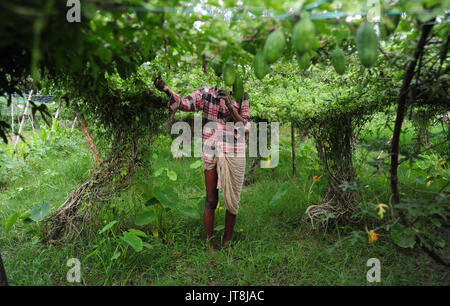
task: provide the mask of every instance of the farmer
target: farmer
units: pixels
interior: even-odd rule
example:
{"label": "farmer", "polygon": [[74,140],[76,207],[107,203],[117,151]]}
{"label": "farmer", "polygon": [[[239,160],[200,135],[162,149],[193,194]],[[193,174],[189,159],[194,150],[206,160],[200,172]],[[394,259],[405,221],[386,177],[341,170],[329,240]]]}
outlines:
{"label": "farmer", "polygon": [[202,141],[203,145],[202,158],[202,167],[204,171],[206,190],[206,199],[204,213],[204,223],[206,235],[211,250],[215,248],[212,241],[215,210],[218,203],[218,189],[223,189],[224,199],[226,208],[225,227],[223,242],[224,248],[229,248],[229,243],[231,239],[238,211],[240,198],[244,177],[246,159],[245,158],[245,137],[244,133],[248,133],[250,125],[248,95],[245,91],[242,101],[236,101],[231,98],[231,93],[209,87],[204,87],[184,98],[169,89],[161,79],[157,78],[154,83],[157,89],[166,93],[169,98],[168,106],[170,119],[177,110],[188,111],[203,111],[203,117],[204,123],[202,131]]}

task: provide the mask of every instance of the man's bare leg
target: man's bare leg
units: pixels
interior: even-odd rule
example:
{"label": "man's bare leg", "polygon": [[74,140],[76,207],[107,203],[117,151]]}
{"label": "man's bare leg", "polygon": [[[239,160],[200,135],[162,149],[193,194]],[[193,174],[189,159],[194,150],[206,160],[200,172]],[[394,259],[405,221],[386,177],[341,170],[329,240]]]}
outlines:
{"label": "man's bare leg", "polygon": [[217,173],[216,168],[204,171],[205,178],[206,192],[206,197],[204,215],[204,223],[206,234],[207,240],[208,238],[210,248],[213,249],[214,247],[212,239],[214,228],[214,222],[215,210],[217,206],[218,200],[217,177]]}
{"label": "man's bare leg", "polygon": [[229,247],[229,243],[232,237],[233,231],[235,225],[236,219],[236,215],[234,215],[227,210],[226,212],[225,223],[225,227],[223,243],[224,247],[228,248]]}

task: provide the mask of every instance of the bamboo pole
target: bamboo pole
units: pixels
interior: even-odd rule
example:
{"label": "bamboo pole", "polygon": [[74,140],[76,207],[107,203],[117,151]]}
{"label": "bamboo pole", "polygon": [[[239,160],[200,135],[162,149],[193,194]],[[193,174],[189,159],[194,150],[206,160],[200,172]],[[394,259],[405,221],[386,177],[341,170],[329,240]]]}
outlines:
{"label": "bamboo pole", "polygon": [[18,134],[13,148],[15,152],[15,150],[20,138],[21,134],[22,134],[25,121],[25,117],[27,113],[31,99],[33,92],[33,90],[30,90],[29,96],[26,103],[21,122],[19,128]]}

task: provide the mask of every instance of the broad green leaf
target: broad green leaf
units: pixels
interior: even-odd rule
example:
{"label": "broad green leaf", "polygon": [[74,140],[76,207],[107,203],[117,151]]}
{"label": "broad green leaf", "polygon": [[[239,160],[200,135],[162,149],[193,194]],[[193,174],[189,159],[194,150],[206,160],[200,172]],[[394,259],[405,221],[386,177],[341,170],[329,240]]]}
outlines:
{"label": "broad green leaf", "polygon": [[403,248],[410,248],[414,247],[416,241],[416,237],[414,232],[410,229],[406,228],[399,224],[396,224],[391,227],[391,237],[395,243],[399,246]]}
{"label": "broad green leaf", "polygon": [[165,186],[160,188],[159,187],[155,187],[154,192],[155,197],[158,199],[162,206],[174,209],[180,201],[178,196],[174,189],[168,186]]}
{"label": "broad green leaf", "polygon": [[146,249],[151,249],[154,247],[152,245],[146,242],[143,242],[143,247],[148,248]]}
{"label": "broad green leaf", "polygon": [[172,181],[176,181],[177,179],[177,175],[175,171],[171,170],[167,170],[167,174],[168,178]]}
{"label": "broad green leaf", "polygon": [[439,219],[435,218],[431,218],[431,222],[437,227],[439,228],[441,227],[441,223]]}
{"label": "broad green leaf", "polygon": [[223,225],[219,225],[215,227],[214,230],[215,231],[220,231],[224,229],[226,227]]}
{"label": "broad green leaf", "polygon": [[164,170],[168,170],[166,169],[168,168],[162,167],[158,169],[154,172],[154,176],[157,177],[161,175]]}
{"label": "broad green leaf", "polygon": [[101,234],[113,227],[118,221],[115,220],[111,222],[104,226],[99,232],[99,234]]}
{"label": "broad green leaf", "polygon": [[192,169],[196,169],[200,167],[201,167],[202,163],[202,160],[200,159],[196,161],[191,164],[190,167]]}
{"label": "broad green leaf", "polygon": [[152,197],[152,198],[147,201],[146,201],[144,205],[148,207],[149,206],[151,206],[159,203],[159,201],[154,197]]}
{"label": "broad green leaf", "polygon": [[42,221],[48,214],[50,210],[50,204],[46,202],[42,202],[42,203],[38,205],[31,208],[30,213],[30,219],[34,220],[32,221],[38,222]]}
{"label": "broad green leaf", "polygon": [[112,261],[115,260],[120,257],[121,253],[119,250],[115,250],[114,254],[113,255],[110,260]]}
{"label": "broad green leaf", "polygon": [[147,225],[156,219],[156,215],[153,209],[150,209],[146,210],[142,213],[136,217],[135,224],[139,226]]}
{"label": "broad green leaf", "polygon": [[192,207],[182,206],[178,208],[178,211],[184,216],[196,219],[200,219],[200,214],[198,210]]}
{"label": "broad green leaf", "polygon": [[139,237],[134,234],[130,232],[124,232],[122,237],[120,238],[129,245],[137,252],[138,252],[142,251],[143,247],[143,245],[142,241]]}
{"label": "broad green leaf", "polygon": [[272,198],[269,204],[269,206],[274,206],[280,203],[283,198],[287,192],[289,188],[289,182],[287,181],[281,185],[275,194]]}
{"label": "broad green leaf", "polygon": [[5,224],[5,232],[8,233],[19,216],[19,212],[15,212],[12,216],[8,218]]}
{"label": "broad green leaf", "polygon": [[132,228],[127,231],[133,234],[134,234],[139,237],[147,238],[149,236],[146,233],[138,229],[134,229]]}
{"label": "broad green leaf", "polygon": [[441,237],[437,236],[435,238],[434,236],[433,242],[440,248],[444,248],[446,244],[446,243]]}

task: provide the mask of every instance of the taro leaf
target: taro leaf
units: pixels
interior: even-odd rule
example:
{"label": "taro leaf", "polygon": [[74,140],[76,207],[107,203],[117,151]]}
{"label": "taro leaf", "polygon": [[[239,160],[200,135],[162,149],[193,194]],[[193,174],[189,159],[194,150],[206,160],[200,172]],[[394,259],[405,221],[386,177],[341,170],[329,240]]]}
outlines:
{"label": "taro leaf", "polygon": [[168,186],[165,186],[160,188],[155,186],[154,190],[154,194],[161,204],[163,206],[167,208],[175,208],[179,202],[180,201],[178,196],[174,189]]}
{"label": "taro leaf", "polygon": [[143,247],[148,248],[146,249],[151,249],[154,247],[152,245],[146,242],[143,242]]}
{"label": "taro leaf", "polygon": [[143,247],[143,243],[141,239],[136,235],[130,232],[124,232],[122,237],[120,238],[129,245],[137,252],[138,252],[142,251]]}
{"label": "taro leaf", "polygon": [[8,218],[5,224],[5,232],[8,233],[19,216],[19,212],[15,212],[10,218]]}
{"label": "taro leaf", "polygon": [[433,239],[433,242],[440,248],[444,248],[446,244],[446,243],[441,237],[437,236]]}
{"label": "taro leaf", "polygon": [[50,204],[46,202],[42,202],[42,203],[38,205],[31,208],[30,213],[30,219],[31,219],[36,222],[42,221],[47,215],[49,213],[50,209]]}
{"label": "taro leaf", "polygon": [[399,224],[396,224],[391,227],[391,237],[395,243],[399,246],[403,248],[414,247],[416,241],[416,237],[414,232],[410,229],[406,228]]}
{"label": "taro leaf", "polygon": [[32,239],[32,244],[35,245],[35,244],[39,243],[40,240],[38,236],[34,236]]}
{"label": "taro leaf", "polygon": [[274,206],[280,203],[283,197],[284,197],[288,190],[289,186],[289,182],[287,181],[281,185],[275,194],[272,198],[269,204],[269,206]]}
{"label": "taro leaf", "polygon": [[163,171],[167,169],[168,168],[162,167],[158,169],[154,172],[154,176],[157,177],[161,175]]}
{"label": "taro leaf", "polygon": [[176,181],[177,179],[177,175],[175,171],[167,169],[167,174],[168,178],[172,181]]}
{"label": "taro leaf", "polygon": [[434,223],[432,224],[439,228],[441,227],[441,223],[439,219],[437,218],[431,218],[431,222]]}
{"label": "taro leaf", "polygon": [[192,207],[182,206],[183,207],[179,207],[178,210],[183,216],[188,217],[195,219],[200,219],[200,214],[198,210]]}
{"label": "taro leaf", "polygon": [[144,205],[147,207],[150,206],[160,203],[159,202],[155,197],[152,197],[150,200],[146,201]]}
{"label": "taro leaf", "polygon": [[119,250],[115,250],[114,254],[113,255],[110,260],[112,261],[115,260],[120,257],[121,253]]}
{"label": "taro leaf", "polygon": [[142,213],[136,217],[135,224],[139,226],[147,225],[156,219],[156,215],[153,209],[150,209],[146,210]]}
{"label": "taro leaf", "polygon": [[226,227],[223,225],[219,225],[215,227],[214,230],[215,231],[220,231],[224,229]]}
{"label": "taro leaf", "polygon": [[202,164],[202,160],[200,159],[196,161],[191,164],[190,167],[191,169],[195,169],[199,168]]}
{"label": "taro leaf", "polygon": [[134,229],[132,228],[127,231],[133,234],[134,234],[139,237],[147,238],[149,236],[146,233],[138,229]]}
{"label": "taro leaf", "polygon": [[149,199],[153,197],[153,186],[150,184],[145,182],[141,182],[135,185],[137,189],[141,194],[144,199]]}
{"label": "taro leaf", "polygon": [[99,232],[99,234],[101,234],[113,227],[118,221],[115,220],[111,222],[104,226]]}

